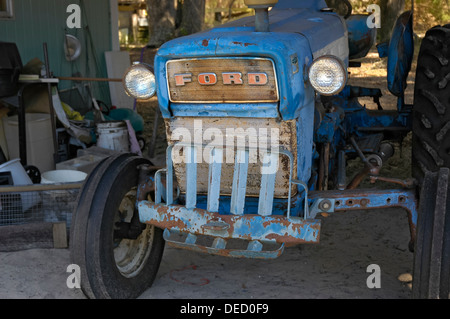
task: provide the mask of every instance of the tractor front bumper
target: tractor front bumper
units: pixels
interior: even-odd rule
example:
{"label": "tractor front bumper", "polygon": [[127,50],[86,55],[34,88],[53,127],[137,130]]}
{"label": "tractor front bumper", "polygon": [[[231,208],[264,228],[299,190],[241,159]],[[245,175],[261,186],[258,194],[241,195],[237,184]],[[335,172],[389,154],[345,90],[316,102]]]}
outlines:
{"label": "tractor front bumper", "polygon": [[[291,246],[308,243],[319,243],[321,220],[307,220],[296,217],[249,215],[225,215],[217,213],[212,213],[202,209],[195,208],[191,209],[178,205],[172,205],[168,206],[147,201],[142,201],[137,204],[141,222],[152,225],[165,230],[164,236],[169,245],[182,248],[206,252],[212,254],[234,257],[263,258],[275,258],[281,255],[285,246]],[[249,242],[247,249],[227,249],[227,241],[231,239],[241,239]],[[215,238],[210,248],[196,244],[198,236],[210,236]],[[188,234],[183,242],[171,240],[170,236],[174,233]],[[271,243],[281,245],[277,250],[263,251],[263,243]]]}
{"label": "tractor front bumper", "polygon": [[[224,151],[221,147],[211,148],[211,156],[214,160],[209,163],[206,209],[198,207],[197,176],[197,146],[184,144],[186,159],[184,185],[185,192],[180,206],[175,197],[181,197],[176,194],[174,167],[172,160],[172,151],[175,145],[169,145],[167,153],[167,167],[156,172],[154,178],[140,186],[137,206],[140,221],[164,230],[164,237],[170,246],[232,257],[251,258],[275,258],[280,256],[286,246],[309,243],[318,243],[320,231],[320,220],[291,216],[292,187],[299,184],[307,194],[307,187],[302,181],[293,180],[294,160],[293,154],[283,149],[272,150],[265,153],[263,162],[265,170],[261,177],[258,194],[258,208],[256,212],[246,212],[246,189],[249,165],[249,148],[237,149],[233,176],[231,196],[229,208],[220,210],[222,163]],[[287,157],[288,169],[288,196],[282,215],[274,213],[274,198],[277,170],[266,168],[277,167],[280,156]],[[243,240],[248,245],[243,249],[229,248],[233,245],[232,240]],[[213,237],[213,244],[205,245],[199,244],[199,236]],[[155,192],[155,202],[146,199],[145,192],[153,188]],[[274,245],[279,245],[279,249],[267,251],[265,247]],[[186,237],[175,242],[172,237],[179,237],[175,233]],[[305,199],[304,204],[306,209],[307,202]],[[164,173],[165,179],[161,178]]]}

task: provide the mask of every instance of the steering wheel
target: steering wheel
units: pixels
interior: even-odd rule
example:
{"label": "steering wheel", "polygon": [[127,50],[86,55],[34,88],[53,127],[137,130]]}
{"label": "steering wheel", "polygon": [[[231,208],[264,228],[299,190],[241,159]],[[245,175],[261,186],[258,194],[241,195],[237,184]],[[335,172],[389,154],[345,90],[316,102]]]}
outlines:
{"label": "steering wheel", "polygon": [[346,19],[352,14],[353,9],[351,3],[347,0],[327,0],[327,5],[335,9],[336,13],[342,16]]}
{"label": "steering wheel", "polygon": [[352,13],[353,8],[352,7],[351,3],[347,0],[341,0],[343,4],[347,7],[347,11],[345,15],[344,14],[344,19],[347,19]]}

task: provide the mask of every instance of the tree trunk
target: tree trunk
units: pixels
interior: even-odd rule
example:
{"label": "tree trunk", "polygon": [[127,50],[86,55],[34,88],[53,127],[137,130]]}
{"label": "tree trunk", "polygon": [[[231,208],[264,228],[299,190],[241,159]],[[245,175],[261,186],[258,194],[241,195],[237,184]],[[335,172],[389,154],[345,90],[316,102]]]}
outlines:
{"label": "tree trunk", "polygon": [[398,17],[404,10],[405,0],[380,0],[381,18],[381,27],[378,31],[378,39],[379,43],[388,42],[390,39],[391,32]]}
{"label": "tree trunk", "polygon": [[236,0],[230,0],[230,2],[228,6],[229,11],[228,14],[228,19],[231,19],[232,15],[232,9],[233,5]]}
{"label": "tree trunk", "polygon": [[147,0],[148,9],[149,17],[149,31],[150,35],[149,46],[157,47],[174,37],[176,19],[176,15],[175,0]]}
{"label": "tree trunk", "polygon": [[183,36],[198,32],[202,30],[204,25],[205,15],[205,4],[206,0],[184,0],[182,11],[182,20],[181,25],[178,31],[179,35]]}

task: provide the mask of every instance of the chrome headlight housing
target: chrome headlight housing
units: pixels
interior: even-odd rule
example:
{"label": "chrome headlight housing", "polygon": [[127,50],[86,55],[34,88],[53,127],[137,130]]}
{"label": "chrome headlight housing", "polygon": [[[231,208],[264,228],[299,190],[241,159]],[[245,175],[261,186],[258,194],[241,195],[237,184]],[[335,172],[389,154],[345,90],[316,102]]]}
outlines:
{"label": "chrome headlight housing", "polygon": [[135,63],[127,70],[122,80],[126,93],[130,96],[138,100],[148,100],[154,96],[156,92],[156,79],[154,75],[150,66],[142,63]]}
{"label": "chrome headlight housing", "polygon": [[334,56],[322,56],[315,60],[309,68],[308,75],[309,80],[315,91],[322,95],[327,96],[335,95],[341,92],[345,86],[348,78],[347,71],[343,62],[338,58]]}

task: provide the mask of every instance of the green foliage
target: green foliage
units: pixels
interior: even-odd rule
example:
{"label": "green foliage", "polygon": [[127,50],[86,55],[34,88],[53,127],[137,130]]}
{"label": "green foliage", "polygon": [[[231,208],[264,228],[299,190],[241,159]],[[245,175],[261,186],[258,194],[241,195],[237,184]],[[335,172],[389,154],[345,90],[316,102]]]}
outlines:
{"label": "green foliage", "polygon": [[205,24],[207,28],[213,27],[219,25],[223,23],[237,19],[247,15],[253,14],[253,10],[247,8],[243,0],[206,0],[206,7]]}
{"label": "green foliage", "polygon": [[429,14],[435,19],[438,24],[444,24],[450,22],[450,6],[448,0],[416,0],[415,2],[420,10]]}
{"label": "green foliage", "polygon": [[[436,25],[441,25],[450,23],[450,0],[414,0],[415,30],[418,31],[424,31]],[[379,4],[380,0],[350,0],[354,10],[352,11],[355,13],[365,13],[368,5],[374,3]],[[405,0],[405,11],[411,9],[411,0]]]}
{"label": "green foliage", "polygon": [[[424,31],[435,25],[441,25],[450,23],[450,0],[414,0],[415,10],[414,9],[415,19],[415,30],[420,31]],[[220,23],[214,19],[216,19],[214,12],[218,9],[224,9],[221,14],[223,18],[222,22],[228,21],[228,9],[231,3],[233,8],[245,8],[244,0],[206,0],[206,23],[209,27]],[[353,7],[353,13],[367,13],[366,9],[369,4],[379,4],[381,0],[349,0]],[[405,0],[405,10],[409,10],[411,7],[411,0]],[[235,16],[240,18],[240,15]]]}

